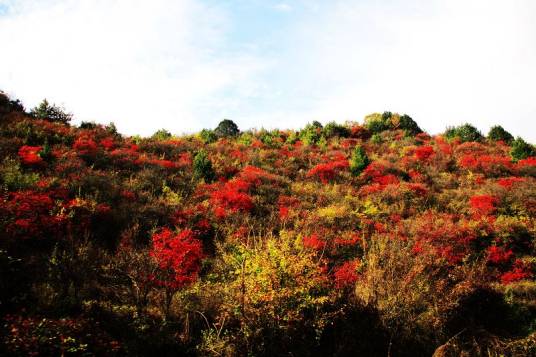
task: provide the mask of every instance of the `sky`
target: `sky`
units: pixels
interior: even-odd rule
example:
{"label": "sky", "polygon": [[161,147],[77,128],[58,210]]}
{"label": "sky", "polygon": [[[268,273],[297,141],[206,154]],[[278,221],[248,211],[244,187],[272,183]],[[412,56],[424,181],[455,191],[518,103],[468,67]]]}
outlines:
{"label": "sky", "polygon": [[114,122],[121,133],[149,135],[162,127],[175,134],[192,133],[204,128],[213,128],[224,118],[232,119],[241,128],[299,128],[312,121],[361,121],[368,113],[388,111],[409,114],[425,130],[432,134],[443,132],[446,127],[470,122],[486,133],[492,125],[499,124],[512,133],[536,143],[536,0],[324,0],[218,0],[0,0],[0,89],[32,108],[45,98],[73,113],[76,121]]}

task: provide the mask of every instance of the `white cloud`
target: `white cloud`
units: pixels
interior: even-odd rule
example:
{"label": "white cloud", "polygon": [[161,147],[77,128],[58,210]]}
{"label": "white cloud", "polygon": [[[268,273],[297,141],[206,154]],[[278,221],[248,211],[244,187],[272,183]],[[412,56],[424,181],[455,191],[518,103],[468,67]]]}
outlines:
{"label": "white cloud", "polygon": [[[529,0],[518,0],[509,2],[476,0],[468,1],[450,0],[429,2],[411,1],[367,2],[342,1],[331,2],[330,6],[298,23],[292,33],[290,42],[297,44],[284,61],[289,68],[290,93],[295,94],[294,101],[301,97],[310,97],[308,108],[298,111],[289,109],[286,114],[301,125],[310,120],[356,120],[371,112],[388,110],[408,113],[427,130],[433,133],[442,132],[446,126],[472,122],[486,133],[491,125],[500,124],[513,133],[536,142],[536,100],[534,89],[536,80],[536,24],[533,20],[536,15],[536,3]],[[279,109],[276,116],[286,116]],[[266,117],[266,113],[259,113],[260,118]]]}
{"label": "white cloud", "polygon": [[[276,16],[276,27],[250,17],[246,22],[239,16],[254,16],[250,6],[245,15],[240,10],[241,4],[214,7],[197,0],[86,0],[0,0],[0,6],[7,7],[8,15],[0,16],[0,38],[5,39],[0,58],[0,88],[9,91],[30,107],[46,96],[49,100],[62,103],[81,120],[114,121],[122,132],[150,134],[162,126],[176,133],[214,126],[224,117],[233,119],[242,127],[299,127],[312,120],[360,120],[370,112],[388,110],[408,113],[425,129],[433,133],[442,132],[447,125],[471,122],[485,132],[492,124],[500,124],[513,133],[536,143],[536,100],[534,89],[536,78],[536,2],[529,0],[454,0],[365,2],[348,0],[275,2],[280,11],[291,10],[287,16]],[[259,5],[257,16],[264,16],[263,7]]]}
{"label": "white cloud", "polygon": [[264,66],[263,62],[246,54],[230,53],[223,50],[225,29],[228,25],[225,13],[192,0],[168,1],[164,0],[142,1],[114,0],[96,1],[58,0],[54,1],[30,1],[6,2],[11,6],[10,15],[0,18],[0,37],[10,41],[3,41],[3,54],[0,58],[0,87],[21,99],[28,106],[33,106],[45,96],[51,101],[62,103],[81,120],[114,121],[122,132],[149,134],[162,127],[178,132],[198,130],[204,125],[196,120],[213,94],[241,81],[247,82],[252,75]]}

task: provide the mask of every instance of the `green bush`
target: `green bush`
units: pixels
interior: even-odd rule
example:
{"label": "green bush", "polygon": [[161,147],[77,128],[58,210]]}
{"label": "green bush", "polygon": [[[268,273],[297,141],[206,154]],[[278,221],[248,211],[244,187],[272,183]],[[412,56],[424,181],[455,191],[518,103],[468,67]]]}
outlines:
{"label": "green bush", "polygon": [[479,130],[470,124],[465,124],[455,127],[449,127],[445,132],[445,137],[449,139],[459,138],[463,142],[475,142],[483,140],[483,136]]}
{"label": "green bush", "polygon": [[501,126],[493,126],[490,130],[488,134],[487,138],[492,141],[503,141],[506,143],[510,144],[514,139],[514,137]]}
{"label": "green bush", "polygon": [[313,121],[311,124],[307,124],[303,130],[301,131],[299,135],[302,142],[307,145],[312,145],[317,144],[320,139],[322,135],[322,128],[323,130],[322,124],[317,121]]}
{"label": "green bush", "polygon": [[407,136],[413,136],[419,134],[423,132],[421,128],[418,125],[411,117],[406,114],[405,114],[400,117],[399,124],[399,128],[404,130],[405,131]]}
{"label": "green bush", "polygon": [[353,176],[357,176],[369,165],[370,161],[363,147],[361,146],[356,146],[352,154],[350,161],[350,170]]}
{"label": "green bush", "polygon": [[524,141],[521,137],[518,137],[512,142],[510,154],[513,160],[516,161],[528,158],[529,157],[536,156],[536,151],[534,147],[530,144]]}
{"label": "green bush", "polygon": [[204,150],[200,150],[194,157],[193,164],[194,178],[199,179],[203,179],[207,182],[212,182],[215,177],[215,173],[213,169],[212,163],[208,157],[208,153]]}
{"label": "green bush", "polygon": [[207,144],[215,142],[217,139],[218,138],[214,131],[209,129],[203,129],[199,134],[200,138],[204,141],[203,142]]}
{"label": "green bush", "polygon": [[323,135],[328,139],[334,137],[340,137],[344,138],[349,137],[351,133],[349,129],[343,125],[337,124],[337,123],[333,121],[326,124],[326,125],[323,129]]}
{"label": "green bush", "polygon": [[157,131],[151,136],[152,139],[157,140],[167,140],[171,138],[172,136],[172,134],[168,131],[165,129],[161,129]]}

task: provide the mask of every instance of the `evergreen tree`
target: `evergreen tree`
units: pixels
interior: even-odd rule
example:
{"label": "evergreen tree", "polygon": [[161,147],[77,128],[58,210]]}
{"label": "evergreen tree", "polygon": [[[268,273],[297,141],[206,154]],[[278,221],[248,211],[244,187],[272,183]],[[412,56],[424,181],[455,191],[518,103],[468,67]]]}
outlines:
{"label": "evergreen tree", "polygon": [[215,173],[213,169],[212,163],[208,157],[207,151],[203,150],[199,150],[195,156],[193,162],[193,170],[195,179],[204,179],[205,182],[212,182],[215,178]]}
{"label": "evergreen tree", "polygon": [[370,161],[363,147],[361,146],[356,146],[352,154],[350,161],[350,170],[353,176],[357,176],[369,165]]}

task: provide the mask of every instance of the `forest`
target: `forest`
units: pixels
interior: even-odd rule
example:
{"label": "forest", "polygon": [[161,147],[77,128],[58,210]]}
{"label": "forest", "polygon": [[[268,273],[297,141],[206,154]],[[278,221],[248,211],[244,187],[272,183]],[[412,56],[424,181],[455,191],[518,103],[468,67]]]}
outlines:
{"label": "forest", "polygon": [[162,128],[149,137],[120,135],[113,123],[105,125],[88,122],[72,125],[72,114],[45,100],[34,109],[26,109],[20,102],[0,92],[0,355],[13,356],[506,356],[536,356],[536,147],[520,137],[515,138],[498,124],[485,135],[471,124],[445,128],[445,132],[432,135],[423,131],[410,116],[389,112],[369,114],[360,122],[312,122],[299,130],[241,129],[229,118],[196,134],[174,135]]}

